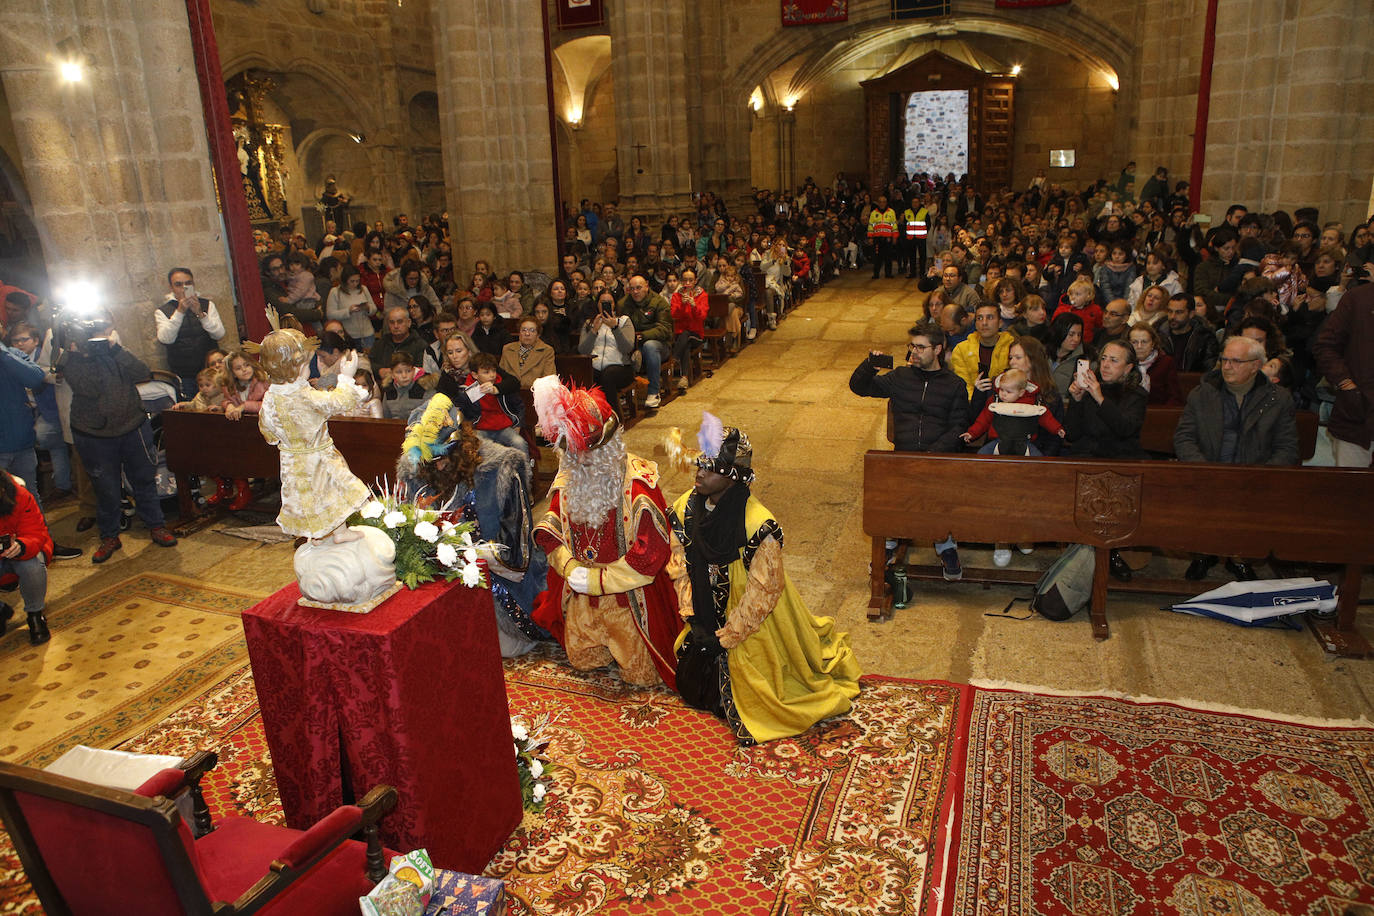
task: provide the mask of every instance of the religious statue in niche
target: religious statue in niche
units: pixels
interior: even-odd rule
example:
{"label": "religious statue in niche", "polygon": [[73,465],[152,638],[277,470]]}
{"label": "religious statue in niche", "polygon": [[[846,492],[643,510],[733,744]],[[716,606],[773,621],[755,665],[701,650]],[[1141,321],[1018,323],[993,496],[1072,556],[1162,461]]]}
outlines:
{"label": "religious statue in niche", "polygon": [[367,486],[355,476],[334,445],[327,426],[328,417],[348,412],[366,399],[368,392],[355,384],[356,354],[345,355],[338,366],[338,383],[332,391],[316,389],[309,385],[309,364],[319,342],[292,328],[270,332],[258,346],[246,341],[245,348],[256,355],[271,382],[259,412],[259,428],[267,442],[279,448],[281,467],[281,510],[277,522],[284,532],[308,539],[296,551],[294,565],[304,605],[360,612],[368,611],[398,589],[394,568],[395,546],[387,535],[373,527],[346,525],[348,518],[372,498]]}
{"label": "religious statue in niche", "polygon": [[319,208],[326,224],[332,221],[340,229],[348,228],[348,207],[351,197],[338,189],[336,178],[331,175],[326,178],[325,187],[319,198]]}
{"label": "religious statue in niche", "polygon": [[289,217],[284,185],[287,175],[284,163],[285,125],[268,123],[263,113],[263,101],[276,86],[273,79],[247,71],[233,78],[228,85],[228,98],[231,122],[250,221],[257,223],[283,220]]}

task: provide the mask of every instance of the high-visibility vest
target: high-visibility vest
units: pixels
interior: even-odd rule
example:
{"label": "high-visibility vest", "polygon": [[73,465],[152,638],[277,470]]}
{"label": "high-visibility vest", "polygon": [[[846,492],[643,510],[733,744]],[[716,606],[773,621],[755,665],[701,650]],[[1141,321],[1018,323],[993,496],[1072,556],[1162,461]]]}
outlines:
{"label": "high-visibility vest", "polygon": [[868,238],[890,238],[895,239],[897,236],[896,213],[890,208],[881,211],[874,207],[870,214],[868,233]]}
{"label": "high-visibility vest", "polygon": [[908,239],[925,239],[928,233],[927,210],[923,207],[919,212],[913,215],[909,208],[906,212],[905,218],[906,226],[905,232]]}

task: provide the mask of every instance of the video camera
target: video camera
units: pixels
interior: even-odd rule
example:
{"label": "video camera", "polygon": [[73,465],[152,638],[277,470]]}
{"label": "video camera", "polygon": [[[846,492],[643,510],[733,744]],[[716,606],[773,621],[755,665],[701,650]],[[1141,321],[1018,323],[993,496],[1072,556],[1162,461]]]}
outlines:
{"label": "video camera", "polygon": [[108,347],[108,336],[114,322],[95,289],[85,284],[78,284],[66,290],[60,297],[62,304],[57,314],[54,329],[54,355],[65,352],[73,342],[81,349],[90,349],[89,344],[98,344],[95,348]]}

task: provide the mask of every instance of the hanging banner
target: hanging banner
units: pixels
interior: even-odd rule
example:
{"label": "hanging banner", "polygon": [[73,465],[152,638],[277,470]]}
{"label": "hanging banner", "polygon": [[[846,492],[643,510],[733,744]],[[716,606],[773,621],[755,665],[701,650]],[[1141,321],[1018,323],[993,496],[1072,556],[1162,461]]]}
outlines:
{"label": "hanging banner", "polygon": [[810,25],[846,21],[848,17],[847,0],[782,0],[781,9],[781,24],[785,26]]}
{"label": "hanging banner", "polygon": [[996,0],[996,8],[1012,9],[1044,7],[1067,5],[1071,0]]}
{"label": "hanging banner", "polygon": [[604,23],[603,0],[556,0],[558,29],[573,29],[600,25]]}

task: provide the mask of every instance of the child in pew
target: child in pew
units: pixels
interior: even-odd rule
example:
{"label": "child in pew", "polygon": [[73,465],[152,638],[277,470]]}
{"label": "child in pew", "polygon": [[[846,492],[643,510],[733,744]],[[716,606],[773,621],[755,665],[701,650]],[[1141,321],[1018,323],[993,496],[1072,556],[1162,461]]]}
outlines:
{"label": "child in pew", "polygon": [[198,389],[198,393],[191,401],[178,402],[174,409],[201,412],[223,413],[224,409],[224,394],[219,384],[218,371],[212,368],[206,368],[197,373],[196,377]]}
{"label": "child in pew", "polygon": [[384,418],[385,414],[383,405],[375,378],[370,370],[360,369],[355,373],[354,379],[355,383],[367,391],[369,395],[367,400],[350,411],[340,416],[358,417]]}
{"label": "child in pew", "polygon": [[411,355],[403,351],[396,351],[391,357],[391,378],[382,386],[381,399],[384,417],[406,420],[414,409],[425,404],[433,393],[418,380],[419,372]]}
{"label": "child in pew", "polygon": [[528,457],[530,448],[521,435],[520,427],[524,406],[517,379],[513,376],[503,377],[499,371],[496,357],[486,353],[478,353],[473,356],[469,365],[469,372],[463,382],[463,391],[456,394],[459,411],[472,423],[480,437],[517,449]]}
{"label": "child in pew", "polygon": [[[999,403],[1036,405],[1036,395],[1024,371],[1012,368],[1006,370],[997,377],[995,383]],[[986,444],[979,450],[979,454],[1002,454],[1000,441],[994,418],[993,402],[989,401],[969,429],[959,437],[966,443],[971,443],[986,433],[989,438]],[[1038,426],[1061,438],[1066,435],[1064,427],[1048,410],[1043,408],[1037,419]],[[1028,434],[1023,444],[1008,445],[1008,453],[1030,456],[1042,456],[1042,452],[1033,445]]]}

